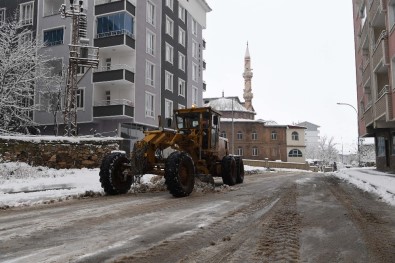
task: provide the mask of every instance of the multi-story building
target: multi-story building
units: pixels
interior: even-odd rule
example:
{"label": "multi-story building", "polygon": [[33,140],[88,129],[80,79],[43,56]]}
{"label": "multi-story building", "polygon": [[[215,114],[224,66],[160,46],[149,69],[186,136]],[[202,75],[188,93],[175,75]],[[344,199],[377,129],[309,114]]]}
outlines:
{"label": "multi-story building", "polygon": [[382,170],[395,170],[395,121],[394,117],[395,111],[393,104],[395,93],[395,35],[394,31],[395,19],[395,1],[391,0],[353,0],[354,35],[357,89],[359,137],[375,137],[377,169]]}
{"label": "multi-story building", "polygon": [[319,156],[318,150],[319,142],[320,138],[319,131],[320,126],[317,125],[310,122],[305,121],[297,124],[295,125],[300,126],[307,128],[305,130],[305,136],[306,154],[306,158],[313,159],[317,159]]}
{"label": "multi-story building", "polygon": [[[212,11],[205,0],[97,0],[93,1],[83,0],[83,9],[87,16],[87,36],[90,46],[99,47],[99,68],[79,67],[78,72],[77,110],[78,134],[89,134],[118,135],[132,140],[143,136],[142,130],[157,128],[160,120],[171,116],[174,109],[201,105],[205,84],[203,80],[203,71],[205,67],[203,52],[206,44],[201,34],[206,27],[206,13]],[[11,15],[11,9],[30,14],[28,24],[38,29],[33,36],[45,42],[46,47],[41,51],[59,59],[52,62],[57,74],[66,74],[62,69],[67,68],[71,35],[71,18],[62,19],[59,11],[62,4],[66,4],[66,9],[70,8],[70,1],[60,0],[42,0],[28,1],[0,0],[0,18]],[[51,101],[46,92],[36,90],[35,103],[41,107],[34,113],[34,121],[41,125],[42,133],[52,133],[54,122],[63,123],[63,118],[60,110],[55,116],[49,109]],[[20,19],[26,22],[25,15],[21,15]]]}

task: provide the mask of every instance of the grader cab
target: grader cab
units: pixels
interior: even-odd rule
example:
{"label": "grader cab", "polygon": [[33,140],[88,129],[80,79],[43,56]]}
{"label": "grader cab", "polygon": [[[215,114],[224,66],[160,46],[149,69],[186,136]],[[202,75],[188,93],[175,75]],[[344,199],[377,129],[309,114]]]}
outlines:
{"label": "grader cab", "polygon": [[141,140],[136,142],[129,158],[125,153],[115,152],[104,157],[100,169],[100,182],[106,193],[114,195],[128,192],[132,184],[145,174],[151,174],[164,175],[167,188],[173,196],[178,197],[188,196],[193,190],[196,176],[208,178],[221,177],[225,184],[232,185],[244,182],[244,168],[242,159],[238,156],[229,155],[227,139],[219,136],[220,114],[209,107],[198,108],[180,109],[174,111],[174,122],[169,118],[167,125],[170,129],[165,129],[161,127],[157,130],[145,132],[145,137]]}

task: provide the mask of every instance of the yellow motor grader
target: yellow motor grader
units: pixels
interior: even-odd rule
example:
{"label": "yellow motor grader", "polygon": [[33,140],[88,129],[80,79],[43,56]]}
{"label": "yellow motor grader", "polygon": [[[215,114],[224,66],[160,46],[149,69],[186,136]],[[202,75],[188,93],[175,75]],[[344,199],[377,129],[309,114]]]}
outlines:
{"label": "yellow motor grader", "polygon": [[214,181],[212,177],[222,177],[224,184],[233,185],[244,182],[244,166],[241,157],[229,155],[228,146],[228,140],[219,136],[220,113],[207,106],[200,108],[179,109],[174,111],[174,125],[171,119],[167,119],[167,126],[173,129],[165,129],[161,127],[157,130],[145,131],[145,137],[135,143],[129,158],[125,153],[114,152],[104,157],[100,169],[100,181],[105,193],[113,195],[127,193],[133,183],[139,180],[141,176],[147,173],[151,174],[164,175],[167,188],[174,197],[187,197],[193,190],[196,176],[203,178],[212,178],[207,181]]}

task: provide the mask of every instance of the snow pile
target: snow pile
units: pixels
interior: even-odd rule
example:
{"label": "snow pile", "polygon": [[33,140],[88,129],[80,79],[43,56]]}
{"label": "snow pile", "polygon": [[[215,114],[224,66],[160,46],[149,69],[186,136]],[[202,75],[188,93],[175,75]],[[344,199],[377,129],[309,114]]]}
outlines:
{"label": "snow pile", "polygon": [[330,174],[345,180],[355,185],[359,188],[365,191],[374,193],[378,195],[382,199],[391,205],[395,206],[395,177],[394,175],[377,171],[373,168],[369,167],[370,168],[360,168],[342,169],[338,172]]}

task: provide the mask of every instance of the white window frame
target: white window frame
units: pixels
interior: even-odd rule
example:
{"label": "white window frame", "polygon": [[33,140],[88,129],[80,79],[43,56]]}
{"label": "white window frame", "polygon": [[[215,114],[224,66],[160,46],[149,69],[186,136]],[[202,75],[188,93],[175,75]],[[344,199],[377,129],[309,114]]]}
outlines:
{"label": "white window frame", "polygon": [[[155,27],[156,25],[156,19],[155,15],[156,11],[156,5],[150,1],[147,1],[146,10],[146,22],[150,24]],[[152,6],[152,10],[151,8]]]}
{"label": "white window frame", "polygon": [[[78,88],[75,95],[76,97],[76,104],[77,104],[76,106],[78,110],[84,110],[85,106],[85,87],[78,87]],[[81,94],[81,90],[82,92],[82,97]],[[81,108],[81,104],[82,102],[82,106]]]}
{"label": "white window frame", "polygon": [[180,52],[177,54],[179,54],[178,61],[178,68],[183,71],[185,72],[186,60],[186,59],[185,55]]}
{"label": "white window frame", "polygon": [[6,8],[0,8],[0,23],[3,22],[5,22],[6,18]]}
{"label": "white window frame", "polygon": [[170,63],[173,64],[174,50],[173,46],[172,46],[168,43],[166,41],[165,48],[165,60]]}
{"label": "white window frame", "polygon": [[191,31],[194,36],[197,36],[198,26],[197,27],[197,22],[196,20],[192,18],[192,20],[191,27],[192,25]]}
{"label": "white window frame", "polygon": [[174,21],[167,16],[166,15],[165,29],[165,33],[172,37],[173,37],[174,33]]}
{"label": "white window frame", "polygon": [[169,91],[173,92],[173,74],[167,71],[165,71],[165,90],[169,90]]}
{"label": "white window frame", "polygon": [[242,147],[238,147],[237,150],[237,155],[242,156],[243,156],[244,152],[243,153],[243,148]]}
{"label": "white window frame", "polygon": [[174,1],[172,0],[166,0],[166,6],[169,7],[172,11],[174,6]]}
{"label": "white window frame", "polygon": [[[33,24],[34,12],[34,1],[29,2],[23,3],[19,5],[19,21],[21,26],[27,25],[31,25]],[[29,8],[30,5],[30,10]]]}
{"label": "white window frame", "polygon": [[146,32],[146,53],[151,54],[149,55],[155,56],[155,48],[156,34],[151,31],[147,29]]}
{"label": "white window frame", "polygon": [[180,78],[178,80],[178,95],[184,97],[185,97],[186,88],[186,84],[185,80],[184,80]]}
{"label": "white window frame", "polygon": [[252,150],[252,156],[258,156],[259,152],[259,149],[257,147],[253,147]]}
{"label": "white window frame", "polygon": [[185,109],[186,108],[185,105],[179,104],[178,105],[178,109]]}
{"label": "white window frame", "polygon": [[145,92],[145,117],[147,117],[155,119],[155,95],[149,92]]}
{"label": "white window frame", "polygon": [[192,41],[192,57],[196,59],[198,59],[198,45],[197,41],[193,40]]}
{"label": "white window frame", "polygon": [[172,118],[173,116],[173,101],[166,99],[165,100],[165,118]]}
{"label": "white window frame", "polygon": [[243,140],[243,133],[240,131],[238,131],[237,134],[237,140]]}
{"label": "white window frame", "polygon": [[185,8],[181,5],[179,3],[178,12],[178,16],[181,21],[185,22],[185,16],[186,18],[185,13]]}
{"label": "white window frame", "polygon": [[150,86],[153,87],[155,86],[155,64],[147,60],[146,61],[145,79],[145,84]]}
{"label": "white window frame", "polygon": [[180,26],[179,29],[179,38],[178,40],[179,44],[180,44],[185,47],[186,41],[186,33]]}
{"label": "white window frame", "polygon": [[252,140],[257,140],[258,139],[258,135],[256,131],[255,131],[253,132],[252,133]]}
{"label": "white window frame", "polygon": [[192,80],[196,82],[198,82],[198,65],[196,63],[192,63]]}
{"label": "white window frame", "polygon": [[192,105],[198,106],[198,88],[194,86],[192,86]]}

